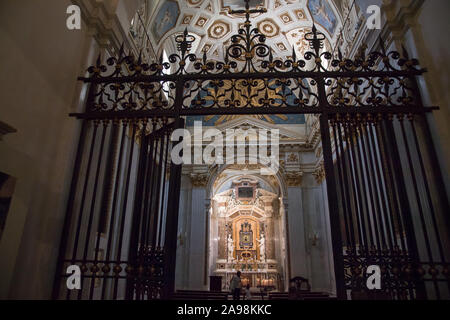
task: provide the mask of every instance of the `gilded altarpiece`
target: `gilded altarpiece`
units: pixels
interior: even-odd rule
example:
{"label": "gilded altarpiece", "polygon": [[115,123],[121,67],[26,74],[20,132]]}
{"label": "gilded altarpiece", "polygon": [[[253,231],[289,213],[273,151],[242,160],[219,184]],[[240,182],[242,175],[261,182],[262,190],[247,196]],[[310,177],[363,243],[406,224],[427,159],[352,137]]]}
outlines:
{"label": "gilded altarpiece", "polygon": [[[274,228],[275,219],[273,210],[277,207],[278,196],[274,193],[263,189],[254,181],[244,179],[233,182],[230,189],[219,193],[214,196],[217,213],[218,243],[215,263],[214,274],[222,276],[226,281],[222,281],[224,291],[229,283],[229,278],[238,271],[242,271],[242,280],[244,285],[248,283],[253,287],[266,287],[275,289],[280,287],[280,261],[278,261],[275,253]],[[241,192],[240,188],[246,188],[245,192]]]}

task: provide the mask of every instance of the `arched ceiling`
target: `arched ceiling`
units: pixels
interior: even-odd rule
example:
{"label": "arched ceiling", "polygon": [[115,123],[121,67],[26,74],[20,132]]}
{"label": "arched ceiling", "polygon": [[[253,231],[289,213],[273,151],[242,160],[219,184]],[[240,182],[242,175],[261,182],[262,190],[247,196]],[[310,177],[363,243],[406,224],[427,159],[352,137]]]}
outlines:
{"label": "arched ceiling", "polygon": [[[223,59],[223,48],[230,44],[230,39],[232,35],[237,33],[239,28],[244,23],[244,16],[237,14],[232,14],[231,10],[243,9],[245,2],[241,0],[160,0],[155,9],[147,20],[148,25],[147,29],[155,52],[160,54],[163,49],[174,48],[172,35],[182,32],[186,28],[198,38],[193,49],[196,53],[207,51],[209,59]],[[251,20],[253,26],[258,28],[267,38],[266,43],[272,47],[275,56],[286,58],[292,55],[292,48],[296,48],[297,54],[302,54],[308,49],[307,42],[303,40],[305,32],[310,32],[314,21],[317,28],[327,36],[326,50],[331,50],[337,40],[342,26],[343,4],[351,0],[339,0],[339,7],[331,0],[251,0],[249,5],[253,8],[267,8],[267,13],[253,14]]]}

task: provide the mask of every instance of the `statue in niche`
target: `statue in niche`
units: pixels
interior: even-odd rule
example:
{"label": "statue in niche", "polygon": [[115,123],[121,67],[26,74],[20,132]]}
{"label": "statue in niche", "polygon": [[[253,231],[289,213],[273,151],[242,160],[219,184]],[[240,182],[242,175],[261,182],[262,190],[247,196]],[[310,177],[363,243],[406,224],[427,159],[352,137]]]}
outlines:
{"label": "statue in niche", "polygon": [[228,247],[228,261],[229,261],[233,260],[234,246],[234,242],[232,238],[231,233],[230,234],[229,232],[227,241]]}
{"label": "statue in niche", "polygon": [[265,261],[266,260],[265,253],[265,237],[264,233],[261,233],[260,238],[255,240],[259,243],[260,253],[260,259],[261,261]]}

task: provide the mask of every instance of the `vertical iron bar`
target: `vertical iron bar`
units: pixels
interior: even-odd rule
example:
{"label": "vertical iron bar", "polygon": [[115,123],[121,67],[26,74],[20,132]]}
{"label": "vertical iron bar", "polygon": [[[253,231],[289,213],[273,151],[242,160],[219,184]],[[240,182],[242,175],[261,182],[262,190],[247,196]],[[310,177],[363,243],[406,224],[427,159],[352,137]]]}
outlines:
{"label": "vertical iron bar", "polygon": [[[385,248],[385,238],[381,235],[384,233],[379,231],[379,225],[381,229],[381,222],[380,211],[378,206],[378,202],[373,199],[378,200],[378,195],[375,183],[374,175],[374,168],[368,166],[371,164],[368,160],[367,154],[369,150],[366,148],[365,139],[366,137],[368,140],[368,134],[365,129],[367,123],[365,118],[362,125],[359,121],[358,125],[360,132],[360,137],[363,160],[365,165],[364,166],[366,175],[369,194],[368,198],[369,198],[371,204],[375,235],[379,253],[382,248],[381,242]],[[371,188],[373,184],[376,188]],[[379,219],[380,225],[378,222]]]}
{"label": "vertical iron bar", "polygon": [[[385,196],[386,182],[382,178],[380,164],[378,161],[377,146],[374,139],[373,134],[373,130],[372,126],[374,125],[373,119],[371,118],[368,123],[366,133],[367,131],[368,140],[367,138],[369,153],[369,159],[373,170],[376,174],[376,180],[374,176],[374,181],[378,180],[378,184],[374,183],[374,188],[376,192],[376,198],[381,201],[381,205],[379,208],[382,213],[379,218],[382,231],[383,235],[383,246],[386,246],[386,237],[389,247],[389,248],[393,248],[393,244],[396,243],[395,238],[395,230],[393,230],[393,219],[389,220],[387,215],[388,211],[387,206],[387,200]],[[381,148],[378,144],[378,150]]]}
{"label": "vertical iron bar", "polygon": [[[108,123],[108,120],[103,120],[103,128],[97,164],[94,182],[93,191],[91,202],[90,210],[87,229],[83,256],[82,260],[85,265],[88,255],[88,253],[91,231],[94,216],[95,206],[97,195],[97,191],[99,176],[100,174],[103,155],[104,144],[105,140]],[[93,284],[95,280],[95,272],[92,272],[92,270],[96,270],[91,268],[91,271],[93,276],[91,280],[91,287],[89,295],[89,299],[92,300],[93,288]],[[81,298],[81,289],[79,292],[79,298]],[[83,288],[83,278],[81,281],[81,285]]]}
{"label": "vertical iron bar", "polygon": [[[427,229],[426,223],[423,210],[422,202],[420,198],[420,194],[418,189],[418,185],[412,161],[412,155],[410,151],[409,145],[404,126],[404,114],[398,114],[397,116],[399,121],[402,134],[404,142],[406,153],[406,157],[408,161],[409,169],[411,178],[413,183],[413,187],[417,204],[422,228],[422,232],[424,237],[426,250],[427,252],[431,267],[434,267],[434,261]],[[440,299],[440,291],[437,283],[435,279],[433,279],[433,282],[438,299]],[[419,260],[420,262],[420,256],[418,256]]]}
{"label": "vertical iron bar", "polygon": [[132,223],[130,235],[130,240],[128,254],[129,265],[131,265],[131,277],[127,279],[126,300],[133,300],[134,290],[136,284],[136,296],[138,300],[140,297],[140,291],[141,279],[140,278],[143,274],[143,269],[139,266],[136,258],[139,244],[139,233],[141,218],[142,201],[143,199],[142,195],[145,178],[145,166],[147,158],[148,146],[148,136],[146,135],[147,119],[143,119],[141,122],[142,126],[141,133],[139,156],[136,181],[133,212],[132,215]]}
{"label": "vertical iron bar", "polygon": [[163,246],[162,239],[162,228],[164,220],[164,218],[165,212],[164,214],[165,199],[166,191],[165,193],[166,183],[167,163],[168,157],[169,143],[169,139],[170,131],[166,129],[164,131],[164,154],[161,166],[162,166],[162,192],[160,204],[160,212],[161,222],[159,226],[158,236],[159,234],[158,246],[161,247]]}
{"label": "vertical iron bar", "polygon": [[351,202],[351,191],[350,187],[352,187],[353,183],[349,183],[349,175],[347,171],[347,167],[350,167],[350,162],[347,160],[346,153],[350,153],[348,143],[347,146],[347,152],[345,151],[344,146],[343,135],[341,131],[341,127],[343,124],[340,120],[337,127],[337,132],[339,137],[339,141],[340,151],[342,155],[342,161],[343,173],[345,185],[349,187],[347,201],[348,201],[347,206],[349,210],[349,221],[351,226],[350,231],[352,238],[353,243],[352,244],[352,250],[356,250],[356,244],[357,242],[354,230],[353,213]]}
{"label": "vertical iron bar", "polygon": [[359,251],[365,252],[365,248],[367,248],[367,241],[365,233],[363,232],[360,213],[362,210],[362,206],[361,193],[359,190],[359,185],[357,181],[356,175],[357,173],[355,168],[354,151],[350,126],[349,119],[346,119],[344,126],[344,133],[346,137],[347,148],[348,152],[348,157],[349,169],[352,182],[353,189],[357,195],[355,198],[356,205],[355,208],[357,229],[358,231],[360,243],[359,244]]}
{"label": "vertical iron bar", "polygon": [[[364,230],[368,233],[370,242],[370,246],[368,245],[366,249],[366,252],[369,258],[371,256],[370,251],[374,247],[374,242],[369,213],[369,205],[368,194],[366,188],[366,181],[363,168],[363,162],[362,158],[359,144],[358,129],[358,124],[360,120],[357,115],[353,119],[352,133],[354,133],[355,139],[354,143],[355,149],[355,158],[358,160],[355,164],[355,169],[360,168],[357,171],[357,176],[359,176],[361,181],[359,181],[360,183],[362,193],[364,208],[365,210],[362,211],[362,221]],[[361,140],[362,138],[362,132],[361,134]]]}
{"label": "vertical iron bar", "polygon": [[[447,195],[441,167],[439,162],[438,157],[436,152],[435,141],[433,141],[431,132],[429,124],[424,114],[418,118],[421,123],[422,123],[421,127],[423,131],[424,143],[427,147],[428,154],[430,158],[431,163],[431,167],[434,175],[434,182],[436,186],[436,189],[442,204],[443,208],[443,212],[450,212],[450,207]],[[412,85],[412,89],[417,98],[416,101],[420,108],[424,108],[422,96],[418,84],[416,76],[410,76],[409,79]],[[443,217],[446,224],[447,233],[450,231],[450,218],[448,214],[444,214]]]}
{"label": "vertical iron bar", "polygon": [[59,298],[60,289],[65,257],[66,257],[66,252],[71,225],[72,216],[73,216],[75,197],[79,179],[83,153],[86,139],[86,134],[88,129],[87,120],[82,120],[79,140],[72,172],[72,179],[66,209],[66,213],[62,230],[60,243],[58,256],[53,288],[52,297],[55,300]]}
{"label": "vertical iron bar", "polygon": [[396,185],[397,185],[401,211],[405,223],[406,239],[412,262],[411,267],[411,272],[410,276],[414,281],[416,285],[416,295],[418,299],[426,299],[426,292],[423,280],[415,278],[414,273],[419,263],[419,252],[417,246],[416,239],[409,201],[404,179],[405,175],[402,167],[393,125],[393,114],[388,114],[385,122],[385,127],[387,136],[384,142],[389,148],[389,149],[394,170],[393,169]]}
{"label": "vertical iron bar", "polygon": [[336,189],[336,184],[333,163],[333,159],[331,147],[331,141],[330,139],[328,113],[323,112],[320,117],[320,126],[324,158],[324,165],[326,176],[326,180],[329,204],[329,209],[331,229],[333,253],[337,295],[338,299],[345,300],[346,296],[344,271],[343,254],[343,250],[340,226],[340,221],[338,205],[338,199]]}
{"label": "vertical iron bar", "polygon": [[347,217],[347,192],[343,184],[344,178],[343,180],[342,173],[341,162],[341,158],[339,154],[338,144],[336,136],[336,119],[332,118],[334,119],[330,119],[330,124],[333,129],[334,147],[335,152],[336,156],[336,162],[338,171],[339,183],[339,188],[341,191],[341,197],[344,199],[341,199],[342,205],[342,214],[344,218],[345,228],[345,233],[346,239],[345,244],[348,250],[349,244],[351,245],[352,239],[349,232],[349,223]]}
{"label": "vertical iron bar", "polygon": [[[164,250],[164,268],[165,272],[164,279],[164,283],[163,298],[169,298],[175,289],[175,276],[176,260],[177,238],[178,219],[181,182],[181,174],[182,166],[181,164],[177,165],[171,162],[169,182],[169,193],[168,193],[173,200],[168,202],[166,218]],[[174,127],[175,129],[184,128],[184,119],[179,117],[176,118]]]}
{"label": "vertical iron bar", "polygon": [[[131,122],[132,128],[132,132],[131,136],[129,140],[131,145],[130,146],[129,156],[126,180],[125,184],[124,197],[123,205],[122,206],[121,221],[119,233],[119,240],[117,249],[116,262],[117,271],[114,283],[113,300],[117,299],[118,282],[121,269],[120,265],[121,261],[122,245],[124,233],[124,228],[126,216],[129,185],[130,181],[131,169],[133,161],[133,157],[135,141],[136,126],[137,126],[136,120],[132,119]],[[127,272],[127,279],[129,275]]]}
{"label": "vertical iron bar", "polygon": [[[153,209],[154,205],[154,193],[156,181],[155,177],[157,168],[157,164],[158,146],[159,139],[156,133],[152,133],[153,145],[153,152],[151,156],[153,160],[152,159],[151,169],[150,188],[147,201],[149,202],[147,215],[148,219],[148,224],[146,230],[145,242],[147,246],[151,246],[151,250],[153,250],[153,243],[151,243],[152,238],[152,230],[154,223],[154,213]],[[153,131],[156,127],[156,120],[153,119]]]}
{"label": "vertical iron bar", "polygon": [[[392,157],[389,157],[389,152],[382,124],[383,118],[381,114],[377,114],[376,119],[374,119],[374,126],[377,145],[375,143],[374,136],[371,134],[373,146],[378,146],[378,148],[380,159],[380,166],[384,176],[386,196],[388,197],[390,210],[387,210],[389,217],[385,216],[386,223],[391,222],[392,233],[395,243],[397,243],[395,232],[394,216],[396,218],[400,242],[401,252],[396,252],[394,247],[391,272],[393,272],[396,280],[397,288],[397,294],[399,299],[403,299],[401,284],[401,270],[406,259],[409,259],[409,250],[405,241],[406,231],[403,227],[403,220],[399,203],[400,199],[398,187],[395,184],[393,171],[396,169],[392,168]],[[408,279],[408,288],[411,300],[414,298],[414,293],[412,283]],[[394,273],[392,268],[397,268],[398,272]],[[378,159],[377,155],[374,156]]]}
{"label": "vertical iron bar", "polygon": [[[434,231],[436,236],[437,243],[438,245],[439,255],[441,259],[441,263],[444,265],[446,264],[446,260],[437,222],[436,217],[435,211],[432,200],[428,181],[425,170],[424,163],[419,144],[416,129],[415,127],[413,115],[409,115],[410,122],[413,133],[414,141],[415,143],[422,175],[425,186],[427,198],[430,210],[433,226]],[[446,281],[448,286],[450,292],[450,281]]]}
{"label": "vertical iron bar", "polygon": [[159,137],[159,162],[157,167],[158,171],[157,173],[156,188],[156,193],[154,207],[154,224],[152,230],[152,243],[154,248],[160,249],[158,245],[158,227],[160,222],[159,209],[160,203],[161,181],[161,174],[163,165],[162,163],[164,148],[163,140],[164,136],[160,134]]}
{"label": "vertical iron bar", "polygon": [[[99,121],[94,120],[94,127],[89,154],[88,162],[86,171],[81,200],[77,226],[72,255],[72,264],[75,264],[78,249],[78,245],[81,228],[82,221],[84,208],[84,204],[88,186],[89,179],[92,160],[95,144],[97,132]],[[67,299],[70,299],[71,291],[67,290]],[[81,282],[83,282],[83,274],[85,271],[82,265],[82,270]],[[78,299],[80,298],[80,294],[82,293],[82,289],[79,290]]]}
{"label": "vertical iron bar", "polygon": [[[114,226],[116,213],[117,203],[117,198],[120,180],[121,176],[122,160],[125,156],[123,152],[126,135],[127,124],[128,124],[127,120],[123,120],[122,127],[122,131],[120,144],[118,156],[118,160],[117,167],[114,184],[114,191],[112,201],[111,215],[109,224],[108,237],[106,252],[105,258],[106,264],[102,271],[107,275],[111,269],[109,265],[110,263],[111,249],[112,247]],[[105,280],[102,285],[102,292],[101,297],[102,301],[105,298],[107,281],[105,277]]]}

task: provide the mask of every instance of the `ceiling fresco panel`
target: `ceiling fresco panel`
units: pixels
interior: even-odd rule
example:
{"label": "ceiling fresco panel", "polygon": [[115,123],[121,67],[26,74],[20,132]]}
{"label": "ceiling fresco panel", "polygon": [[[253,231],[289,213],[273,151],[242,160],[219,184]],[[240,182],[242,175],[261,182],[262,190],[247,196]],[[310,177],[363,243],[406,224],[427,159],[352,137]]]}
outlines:
{"label": "ceiling fresco panel", "polygon": [[176,0],[166,0],[162,5],[157,12],[153,20],[152,27],[151,25],[150,31],[154,39],[158,43],[168,31],[175,27],[180,13],[180,9]]}
{"label": "ceiling fresco panel", "polygon": [[328,31],[332,38],[336,30],[337,24],[337,18],[328,1],[322,0],[308,0],[308,8],[315,22],[319,24]]}

